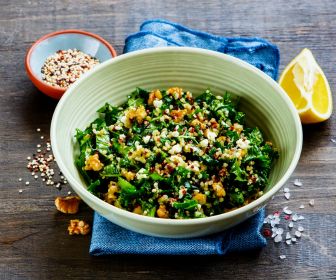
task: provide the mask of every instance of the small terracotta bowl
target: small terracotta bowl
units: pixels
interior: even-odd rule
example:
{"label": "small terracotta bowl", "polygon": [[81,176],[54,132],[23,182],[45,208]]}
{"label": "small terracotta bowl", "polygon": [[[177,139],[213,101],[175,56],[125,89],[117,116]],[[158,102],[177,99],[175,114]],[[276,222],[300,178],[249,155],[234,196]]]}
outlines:
{"label": "small terracotta bowl", "polygon": [[26,55],[25,62],[25,66],[28,76],[33,83],[40,91],[49,96],[59,100],[67,89],[56,86],[52,86],[46,83],[42,79],[41,69],[47,57],[57,52],[58,50],[77,49],[92,56],[97,58],[101,63],[114,57],[117,55],[114,49],[106,40],[95,34],[80,30],[61,30],[46,35],[37,40],[29,49]]}

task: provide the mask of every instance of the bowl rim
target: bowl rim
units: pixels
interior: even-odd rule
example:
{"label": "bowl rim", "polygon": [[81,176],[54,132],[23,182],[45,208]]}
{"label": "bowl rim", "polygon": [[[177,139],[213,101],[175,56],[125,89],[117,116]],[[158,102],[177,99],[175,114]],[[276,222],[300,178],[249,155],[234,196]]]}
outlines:
{"label": "bowl rim", "polygon": [[29,78],[35,81],[35,82],[39,82],[43,84],[48,90],[52,90],[57,92],[57,94],[62,94],[69,88],[64,88],[57,86],[52,86],[46,83],[34,74],[34,73],[30,65],[30,62],[31,56],[36,47],[41,43],[47,39],[53,37],[64,34],[79,34],[94,38],[99,41],[104,45],[105,45],[111,54],[113,58],[117,56],[117,54],[114,48],[104,39],[100,36],[96,34],[84,30],[74,29],[66,29],[64,30],[60,30],[49,33],[41,37],[35,41],[27,51],[26,53],[25,60],[25,65],[26,71],[28,74]]}
{"label": "bowl rim", "polygon": [[[51,139],[51,143],[57,163],[62,172],[70,184],[79,195],[83,196],[93,204],[100,205],[101,209],[107,210],[107,211],[126,218],[147,224],[170,225],[184,226],[189,225],[198,225],[224,221],[226,219],[231,219],[235,217],[251,211],[255,213],[264,206],[267,201],[271,199],[274,194],[285,184],[295,169],[299,160],[301,154],[303,138],[302,128],[299,116],[295,107],[288,96],[275,80],[257,68],[242,60],[225,54],[209,50],[189,47],[160,47],[141,50],[121,55],[112,60],[109,60],[99,65],[89,72],[80,77],[72,87],[67,91],[59,102],[53,114],[50,131]],[[289,167],[285,173],[277,183],[267,192],[259,198],[248,204],[231,211],[213,216],[195,219],[166,219],[139,215],[116,207],[102,200],[91,193],[79,182],[73,176],[66,166],[61,160],[61,155],[57,148],[56,141],[56,125],[63,106],[72,93],[86,78],[102,69],[107,67],[111,64],[143,55],[163,52],[170,52],[191,53],[203,55],[209,55],[220,59],[224,59],[243,68],[250,70],[268,83],[275,91],[279,93],[291,111],[296,129],[296,143],[295,152]]]}

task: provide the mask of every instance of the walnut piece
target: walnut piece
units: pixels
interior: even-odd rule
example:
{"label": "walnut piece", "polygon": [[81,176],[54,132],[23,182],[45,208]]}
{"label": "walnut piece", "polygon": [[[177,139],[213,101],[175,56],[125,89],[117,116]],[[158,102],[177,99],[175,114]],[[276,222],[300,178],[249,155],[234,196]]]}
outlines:
{"label": "walnut piece", "polygon": [[109,185],[108,186],[108,190],[104,197],[106,202],[110,204],[113,204],[116,200],[117,198],[116,193],[118,193],[119,189],[118,184],[116,182],[110,181]]}
{"label": "walnut piece", "polygon": [[78,196],[68,196],[64,197],[56,197],[55,201],[55,205],[58,211],[59,211],[66,214],[74,214],[78,212],[79,205],[81,200]]}
{"label": "walnut piece", "polygon": [[93,155],[89,156],[85,162],[85,165],[84,170],[88,170],[99,171],[104,167],[104,164],[100,162],[98,153]]}
{"label": "walnut piece", "polygon": [[90,232],[90,228],[89,224],[84,221],[76,219],[74,220],[70,220],[70,223],[68,227],[69,235],[80,235],[78,234],[84,235],[88,234]]}

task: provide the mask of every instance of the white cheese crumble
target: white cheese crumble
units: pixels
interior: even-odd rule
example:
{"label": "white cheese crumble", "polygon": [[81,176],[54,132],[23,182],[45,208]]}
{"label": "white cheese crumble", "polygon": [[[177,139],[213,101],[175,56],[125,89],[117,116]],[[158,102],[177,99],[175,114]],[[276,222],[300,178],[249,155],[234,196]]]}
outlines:
{"label": "white cheese crumble", "polygon": [[180,144],[177,144],[173,146],[169,151],[170,154],[176,154],[181,153],[182,149],[182,148]]}
{"label": "white cheese crumble", "polygon": [[173,131],[171,134],[172,137],[178,137],[179,135],[178,131]]}
{"label": "white cheese crumble", "polygon": [[148,178],[148,174],[146,174],[146,169],[142,168],[137,172],[136,177],[138,180],[139,180]]}
{"label": "white cheese crumble", "polygon": [[156,98],[153,102],[154,107],[159,108],[161,107],[163,103],[162,100],[157,100]]}
{"label": "white cheese crumble", "polygon": [[215,141],[215,140],[217,136],[218,135],[214,132],[209,130],[208,129],[206,137],[211,141]]}
{"label": "white cheese crumble", "polygon": [[126,116],[124,115],[120,117],[120,123],[121,121],[124,125],[126,122]]}
{"label": "white cheese crumble", "polygon": [[184,188],[180,188],[179,193],[178,191],[179,197],[179,199],[183,198],[183,197],[185,193],[185,189]]}
{"label": "white cheese crumble", "polygon": [[149,141],[151,137],[150,135],[146,135],[148,136],[144,136],[143,139],[143,140],[146,145]]}
{"label": "white cheese crumble", "polygon": [[246,139],[247,140],[244,140],[240,138],[240,139],[236,141],[237,146],[242,149],[247,149],[250,147],[249,143],[250,145],[250,141]]}
{"label": "white cheese crumble", "polygon": [[116,130],[122,130],[122,127],[118,125],[117,125],[113,128]]}
{"label": "white cheese crumble", "polygon": [[206,139],[203,139],[200,143],[201,147],[207,147],[209,143],[210,142]]}

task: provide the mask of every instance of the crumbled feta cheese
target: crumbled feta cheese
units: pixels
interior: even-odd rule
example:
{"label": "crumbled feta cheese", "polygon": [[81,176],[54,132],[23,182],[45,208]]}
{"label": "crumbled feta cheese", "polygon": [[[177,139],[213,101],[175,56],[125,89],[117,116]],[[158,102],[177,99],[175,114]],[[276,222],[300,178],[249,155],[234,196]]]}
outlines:
{"label": "crumbled feta cheese", "polygon": [[139,181],[140,180],[143,179],[148,178],[148,174],[146,173],[146,169],[142,168],[137,172],[136,177]]}
{"label": "crumbled feta cheese", "polygon": [[244,150],[244,149],[248,149],[250,147],[249,143],[250,145],[250,141],[246,139],[247,140],[244,140],[240,138],[240,139],[237,140],[236,143],[238,147]]}
{"label": "crumbled feta cheese", "polygon": [[187,165],[185,161],[179,156],[175,155],[173,155],[168,159],[172,162],[178,166],[186,167],[185,166]]}
{"label": "crumbled feta cheese", "polygon": [[159,108],[162,106],[163,102],[164,101],[155,99],[153,102],[154,107]]}
{"label": "crumbled feta cheese", "polygon": [[146,145],[149,141],[151,137],[150,135],[146,135],[148,136],[144,136],[143,139],[143,140]]}
{"label": "crumbled feta cheese", "polygon": [[217,136],[217,134],[215,132],[208,130],[206,136],[210,141],[215,141],[215,140]]}
{"label": "crumbled feta cheese", "polygon": [[177,144],[173,146],[169,151],[170,154],[176,154],[181,153],[182,149],[182,148],[180,144]]}
{"label": "crumbled feta cheese", "polygon": [[209,143],[209,142],[207,139],[203,139],[200,143],[201,146],[203,147],[207,147]]}
{"label": "crumbled feta cheese", "polygon": [[183,197],[185,193],[185,188],[180,188],[178,194],[179,192],[179,199],[183,198]]}
{"label": "crumbled feta cheese", "polygon": [[124,125],[126,121],[126,116],[124,115],[120,118],[120,123],[121,121]]}
{"label": "crumbled feta cheese", "polygon": [[116,130],[122,130],[122,127],[118,125],[117,125],[113,128]]}
{"label": "crumbled feta cheese", "polygon": [[142,148],[142,144],[141,146],[139,141],[136,141],[135,144],[136,149],[138,150]]}
{"label": "crumbled feta cheese", "polygon": [[187,168],[195,172],[199,172],[200,170],[200,163],[197,161],[194,161],[190,162]]}
{"label": "crumbled feta cheese", "polygon": [[173,131],[171,134],[172,137],[178,137],[179,136],[179,132],[177,131]]}

